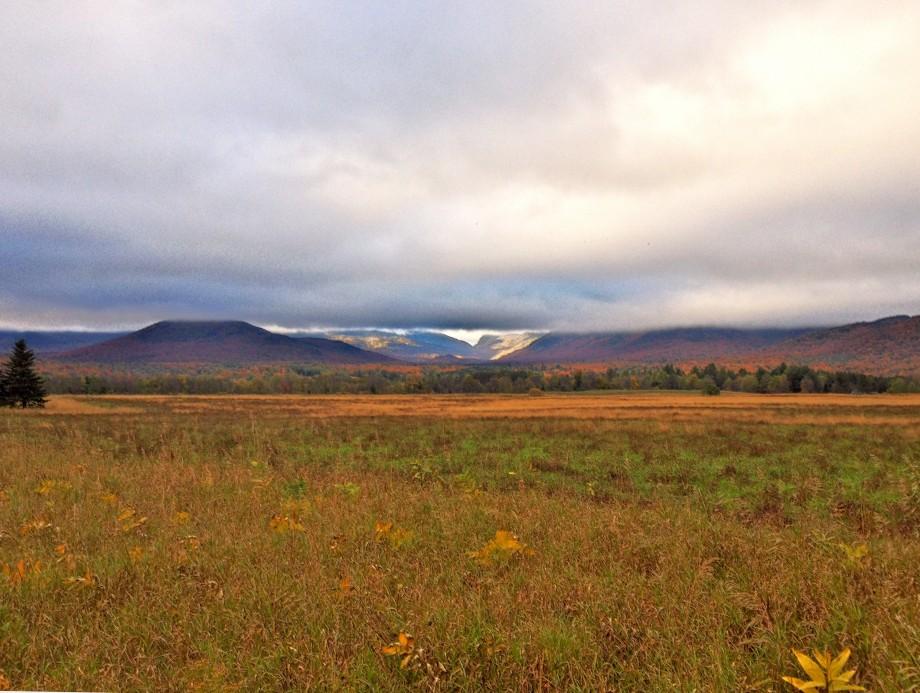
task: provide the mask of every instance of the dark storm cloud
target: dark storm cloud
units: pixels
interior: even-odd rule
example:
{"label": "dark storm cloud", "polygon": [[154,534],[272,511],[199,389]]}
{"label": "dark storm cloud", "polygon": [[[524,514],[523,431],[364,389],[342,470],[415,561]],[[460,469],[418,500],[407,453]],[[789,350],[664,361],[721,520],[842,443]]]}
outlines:
{"label": "dark storm cloud", "polygon": [[695,323],[778,324],[828,322],[918,311],[920,299],[920,76],[919,12],[915,4],[735,3],[713,1],[682,9],[644,2],[566,8],[556,3],[161,3],[141,5],[83,2],[21,4],[7,11],[0,26],[0,262],[0,325],[129,327],[165,317],[236,317],[279,326],[421,326],[464,329],[609,328]]}

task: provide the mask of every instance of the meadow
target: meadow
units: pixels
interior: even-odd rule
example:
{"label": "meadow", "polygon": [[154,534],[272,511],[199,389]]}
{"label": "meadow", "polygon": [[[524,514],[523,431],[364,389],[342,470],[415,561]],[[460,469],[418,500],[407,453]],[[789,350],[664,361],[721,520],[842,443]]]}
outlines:
{"label": "meadow", "polygon": [[105,690],[380,690],[793,691],[782,675],[802,676],[791,649],[851,649],[856,682],[875,691],[920,691],[920,395],[701,395],[694,393],[609,393],[531,396],[381,396],[53,397],[44,411],[0,411],[0,683],[17,688]]}

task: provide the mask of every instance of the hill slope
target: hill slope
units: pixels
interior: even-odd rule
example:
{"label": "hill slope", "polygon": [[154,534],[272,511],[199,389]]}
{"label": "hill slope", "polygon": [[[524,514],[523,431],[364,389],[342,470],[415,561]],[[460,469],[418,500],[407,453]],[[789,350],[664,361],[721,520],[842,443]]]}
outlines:
{"label": "hill slope", "polygon": [[636,365],[667,362],[682,363],[703,363],[711,361],[728,365],[771,365],[783,361],[837,369],[847,369],[879,374],[920,373],[920,317],[897,316],[876,321],[829,328],[744,330],[723,328],[685,328],[629,333],[547,334],[521,350],[509,354],[501,361],[511,363],[608,363],[614,365]]}
{"label": "hill slope", "polygon": [[778,329],[746,330],[726,328],[678,328],[645,332],[591,333],[581,334],[551,333],[538,339],[525,348],[510,354],[501,360],[518,363],[560,363],[608,361],[626,363],[656,363],[666,361],[716,360],[739,357],[802,334],[805,330]]}
{"label": "hill slope", "polygon": [[773,345],[763,351],[774,359],[825,366],[829,368],[849,369],[870,373],[888,374],[901,373],[920,373],[920,315],[914,316],[896,316],[871,322],[856,323],[832,328],[819,329]]}
{"label": "hill slope", "polygon": [[366,364],[392,362],[388,356],[368,352],[343,342],[319,338],[298,339],[273,333],[242,321],[162,321],[127,335],[89,346],[58,354],[55,358],[60,361],[77,362],[138,364],[149,363],[218,363],[225,364],[289,362],[340,364]]}

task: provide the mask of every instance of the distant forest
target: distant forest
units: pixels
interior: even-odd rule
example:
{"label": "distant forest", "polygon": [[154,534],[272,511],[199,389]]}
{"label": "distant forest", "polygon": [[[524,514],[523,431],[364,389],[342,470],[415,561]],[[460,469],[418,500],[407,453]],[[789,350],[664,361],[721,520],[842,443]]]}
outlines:
{"label": "distant forest", "polygon": [[722,391],[758,393],[890,393],[920,392],[920,379],[913,377],[883,377],[851,372],[834,372],[784,364],[772,369],[732,370],[712,364],[685,369],[669,364],[665,366],[598,370],[557,367],[547,369],[498,366],[483,366],[456,368],[364,369],[357,370],[301,367],[251,367],[236,369],[193,368],[183,372],[104,371],[92,374],[60,372],[45,373],[45,383],[49,392],[63,394],[298,394],[527,393],[605,390],[674,390],[697,391],[715,395]]}

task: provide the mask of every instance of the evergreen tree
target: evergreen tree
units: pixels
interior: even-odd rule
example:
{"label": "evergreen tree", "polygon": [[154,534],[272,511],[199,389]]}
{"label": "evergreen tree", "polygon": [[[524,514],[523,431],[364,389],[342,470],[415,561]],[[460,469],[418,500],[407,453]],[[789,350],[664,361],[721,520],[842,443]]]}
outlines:
{"label": "evergreen tree", "polygon": [[17,340],[0,378],[3,384],[0,389],[4,391],[4,402],[10,406],[31,407],[43,407],[46,403],[44,386],[42,379],[34,370],[35,357],[32,351],[28,349],[25,340]]}
{"label": "evergreen tree", "polygon": [[7,388],[6,375],[2,366],[0,366],[0,407],[12,406],[12,401],[8,395]]}

